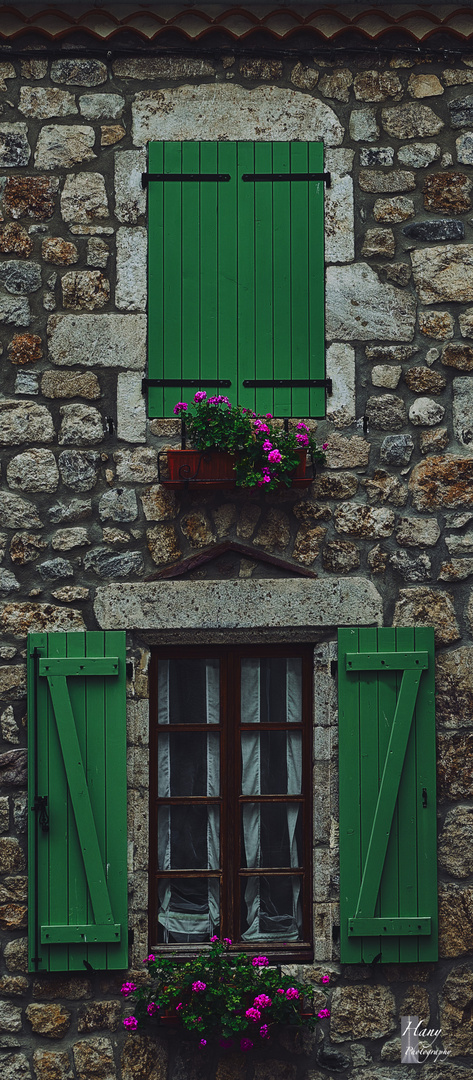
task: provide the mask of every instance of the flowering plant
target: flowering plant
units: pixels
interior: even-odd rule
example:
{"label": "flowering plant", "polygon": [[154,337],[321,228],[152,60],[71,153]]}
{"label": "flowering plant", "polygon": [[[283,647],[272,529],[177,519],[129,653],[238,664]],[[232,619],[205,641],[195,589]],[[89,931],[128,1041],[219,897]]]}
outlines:
{"label": "flowering plant", "polygon": [[292,475],[300,461],[300,450],[305,449],[311,453],[313,461],[325,462],[326,444],[319,448],[305,423],[299,422],[294,431],[287,431],[269,414],[260,417],[251,410],[232,405],[227,397],[220,395],[208,398],[205,391],[197,391],[190,406],[185,402],[178,402],[174,408],[174,414],[184,417],[192,446],[198,450],[224,450],[235,455],[236,484],[244,487],[267,486],[269,490],[275,490],[279,484],[291,485]]}
{"label": "flowering plant", "polygon": [[[302,1014],[302,1005],[308,992],[289,976],[282,974],[280,967],[271,967],[266,956],[251,958],[242,953],[234,955],[229,953],[230,939],[224,939],[223,944],[214,936],[209,950],[184,964],[179,957],[156,957],[152,954],[145,959],[150,979],[139,988],[132,982],[124,982],[121,993],[133,1004],[133,1014],[123,1021],[125,1027],[133,1031],[165,1016],[177,1016],[181,1024],[203,1047],[216,1041],[221,1046],[239,1048],[245,1051],[269,1039],[276,1025],[302,1025],[315,1026],[317,1016]],[[331,1015],[328,1009],[323,1009],[316,1014],[321,1018]],[[322,976],[322,988],[327,991],[328,976]]]}

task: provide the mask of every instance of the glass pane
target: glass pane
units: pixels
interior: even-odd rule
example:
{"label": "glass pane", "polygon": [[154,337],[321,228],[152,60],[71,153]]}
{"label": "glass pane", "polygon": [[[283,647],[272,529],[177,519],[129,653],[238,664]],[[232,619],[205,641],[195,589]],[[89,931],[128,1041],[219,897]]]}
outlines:
{"label": "glass pane", "polygon": [[271,794],[287,794],[296,795],[301,793],[302,775],[302,732],[297,732],[266,730],[259,732],[242,732],[241,740],[242,754],[242,795]]}
{"label": "glass pane", "polygon": [[174,805],[158,807],[158,870],[179,869],[218,869],[220,841],[219,834],[219,807],[201,805],[181,806]]}
{"label": "glass pane", "polygon": [[257,659],[253,658],[243,658],[241,668],[241,723],[284,723],[301,722],[302,710],[302,659],[298,657],[265,657]]}
{"label": "glass pane", "polygon": [[219,881],[215,878],[194,878],[190,879],[160,879],[158,886],[158,905],[159,941],[167,943],[203,942],[208,941],[215,934],[219,934]]}
{"label": "glass pane", "polygon": [[284,942],[302,940],[301,878],[290,875],[284,877],[272,877],[257,876],[241,879],[241,920],[242,940],[250,942],[261,940]]}
{"label": "glass pane", "polygon": [[300,804],[275,803],[271,804],[252,804],[243,804],[242,811],[241,836],[241,850],[242,866],[250,868],[257,867],[277,868],[299,867],[302,863],[302,808]]}
{"label": "glass pane", "polygon": [[175,731],[171,734],[158,734],[158,796],[165,798],[169,796],[218,796],[220,792],[220,771],[219,756],[220,738],[218,733],[208,734],[201,732]]}
{"label": "glass pane", "polygon": [[158,723],[163,724],[185,723],[190,724],[210,724],[219,723],[220,703],[219,694],[220,665],[218,659],[188,659],[184,657],[158,661]]}

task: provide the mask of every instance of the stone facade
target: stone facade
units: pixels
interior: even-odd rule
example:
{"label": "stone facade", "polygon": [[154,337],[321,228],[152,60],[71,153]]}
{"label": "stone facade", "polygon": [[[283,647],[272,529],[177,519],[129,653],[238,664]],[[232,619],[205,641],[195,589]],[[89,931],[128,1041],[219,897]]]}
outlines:
{"label": "stone facade", "polygon": [[[243,1064],[231,1054],[207,1065],[174,1035],[157,1039],[122,1035],[118,976],[96,973],[29,977],[26,960],[25,638],[28,631],[125,627],[129,633],[130,851],[130,924],[135,933],[129,973],[135,975],[146,949],[146,844],[147,666],[152,640],[245,640],[314,640],[316,699],[315,965],[299,972],[311,984],[327,969],[332,975],[331,1021],[324,1021],[325,1047],[287,1035],[247,1066],[254,1079],[321,1080],[342,1071],[353,1080],[469,1080],[472,1066],[473,1028],[472,774],[473,770],[473,244],[470,173],[473,139],[472,57],[421,53],[347,53],[341,60],[312,46],[298,58],[221,53],[159,56],[129,54],[88,58],[70,46],[54,58],[40,39],[41,59],[19,50],[1,65],[0,168],[0,344],[3,378],[1,403],[0,728],[0,924],[3,942],[0,976],[0,1071],[5,1080],[170,1080],[243,1077]],[[327,371],[334,388],[316,434],[328,443],[327,462],[308,491],[236,492],[202,496],[165,490],[158,480],[157,453],[180,442],[179,423],[147,419],[141,381],[146,369],[146,194],[141,185],[148,139],[209,139],[323,139],[333,184],[326,194]],[[434,625],[437,643],[440,913],[440,963],[342,969],[337,952],[337,813],[335,635],[336,624]],[[411,1012],[441,1031],[444,1056],[413,1069],[400,1065],[400,1016]],[[232,549],[187,572],[182,582],[149,582],[158,572],[227,540],[251,548],[251,556]],[[250,615],[251,596],[267,611],[264,627]],[[318,581],[297,576],[300,569],[313,571]],[[282,558],[279,570],[262,556]]]}

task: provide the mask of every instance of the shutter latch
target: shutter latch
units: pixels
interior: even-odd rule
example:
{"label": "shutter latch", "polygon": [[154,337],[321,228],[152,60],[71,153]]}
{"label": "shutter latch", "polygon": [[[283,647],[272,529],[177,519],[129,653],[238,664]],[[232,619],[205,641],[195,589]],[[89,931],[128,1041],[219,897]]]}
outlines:
{"label": "shutter latch", "polygon": [[38,820],[43,833],[49,831],[49,818],[47,810],[47,796],[40,796],[36,795],[34,800],[34,804],[31,808],[35,813],[39,815]]}

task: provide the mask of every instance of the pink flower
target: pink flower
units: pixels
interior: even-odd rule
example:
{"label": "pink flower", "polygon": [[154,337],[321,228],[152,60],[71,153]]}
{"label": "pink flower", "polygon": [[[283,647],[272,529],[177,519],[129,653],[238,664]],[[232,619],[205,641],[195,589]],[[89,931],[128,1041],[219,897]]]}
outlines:
{"label": "pink flower", "polygon": [[152,1016],[157,1012],[159,1011],[159,1006],[158,1006],[154,1003],[150,1003],[147,1007],[147,1013],[151,1016]]}
{"label": "pink flower", "polygon": [[123,1024],[127,1029],[131,1030],[135,1030],[138,1026],[138,1021],[136,1017],[132,1016],[123,1019]]}
{"label": "pink flower", "polygon": [[223,940],[224,946],[225,944],[228,948],[229,947],[232,945],[232,939],[228,938],[224,938]]}
{"label": "pink flower", "polygon": [[194,397],[194,403],[199,403],[205,399],[207,395],[206,396],[206,391],[197,391]]}
{"label": "pink flower", "polygon": [[203,1038],[200,1041],[199,1045],[202,1047],[205,1047],[207,1044],[207,1040]]}
{"label": "pink flower", "polygon": [[217,935],[213,935],[210,940],[212,944],[213,943],[219,940]]}
{"label": "pink flower", "polygon": [[296,438],[300,446],[307,446],[309,441],[308,436],[306,433],[296,433]]}
{"label": "pink flower", "polygon": [[326,1009],[322,1009],[317,1013],[319,1019],[325,1018],[330,1016],[330,1010]]}
{"label": "pink flower", "polygon": [[262,433],[269,434],[269,430],[268,426],[258,419],[257,418],[254,422],[254,426],[258,432]]}
{"label": "pink flower", "polygon": [[265,1024],[260,1027],[259,1033],[260,1037],[264,1039],[268,1037],[268,1025]]}
{"label": "pink flower", "polygon": [[278,988],[276,991],[276,993],[280,995],[284,995],[285,992],[283,988]]}
{"label": "pink flower", "polygon": [[293,987],[289,987],[286,991],[286,998],[289,999],[298,999],[299,997],[299,993],[298,989]]}
{"label": "pink flower", "polygon": [[240,1048],[242,1051],[246,1051],[250,1050],[253,1046],[254,1045],[252,1041],[250,1039],[246,1038],[242,1038],[240,1042]]}
{"label": "pink flower", "polygon": [[250,1008],[245,1012],[245,1016],[250,1020],[255,1022],[261,1019],[261,1014],[259,1010],[254,1008]]}
{"label": "pink flower", "polygon": [[187,411],[188,407],[187,403],[182,402],[178,402],[174,407],[173,411],[176,416],[179,412],[183,412]]}
{"label": "pink flower", "polygon": [[267,1008],[271,1006],[273,1001],[267,995],[263,993],[255,997],[253,1004],[254,1008]]}
{"label": "pink flower", "polygon": [[252,959],[252,966],[256,967],[265,966],[269,966],[269,961],[267,957],[263,956],[258,956]]}
{"label": "pink flower", "polygon": [[324,984],[328,984],[330,981],[330,976],[327,974],[326,974],[321,977],[321,982]]}
{"label": "pink flower", "polygon": [[153,954],[149,954],[143,961],[143,963],[154,962],[155,960],[155,955]]}
{"label": "pink flower", "polygon": [[279,463],[283,457],[278,449],[273,449],[268,455],[268,461],[273,464]]}
{"label": "pink flower", "polygon": [[272,444],[269,440],[265,440],[263,444],[263,449],[265,452],[269,452],[272,448]]}
{"label": "pink flower", "polygon": [[305,431],[307,432],[309,430],[307,425],[303,422],[299,422],[296,426],[296,430],[299,431]]}
{"label": "pink flower", "polygon": [[192,984],[192,990],[195,992],[200,992],[205,991],[207,985],[203,982],[198,980]]}
{"label": "pink flower", "polygon": [[183,1006],[183,1003],[181,1002],[176,1005],[176,1011],[178,1011],[182,1010]]}
{"label": "pink flower", "polygon": [[266,414],[265,415],[267,419],[273,419],[272,414],[268,414],[270,413]]}
{"label": "pink flower", "polygon": [[134,982],[126,982],[122,985],[120,993],[126,998],[138,988]]}
{"label": "pink flower", "polygon": [[322,444],[322,449],[323,451],[327,450],[329,444],[327,443],[329,442],[326,442]]}

